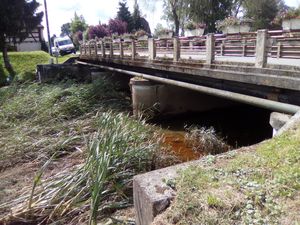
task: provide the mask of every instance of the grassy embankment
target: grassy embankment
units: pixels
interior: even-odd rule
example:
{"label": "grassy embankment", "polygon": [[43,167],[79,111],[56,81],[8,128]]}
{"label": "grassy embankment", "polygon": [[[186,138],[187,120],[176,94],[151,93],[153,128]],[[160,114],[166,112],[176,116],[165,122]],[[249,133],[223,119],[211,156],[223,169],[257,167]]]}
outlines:
{"label": "grassy embankment", "polygon": [[[35,52],[9,52],[9,55],[10,61],[17,74],[17,79],[21,81],[32,80],[35,78],[35,72],[37,63],[38,64],[48,64],[49,62],[50,57],[48,53],[41,51],[37,51]],[[3,63],[3,58],[1,53],[0,58],[0,78],[1,76],[2,78],[1,73],[7,76],[7,72],[5,70]],[[58,62],[61,63],[65,62],[68,58],[72,57],[72,55],[67,55],[58,58]],[[55,58],[53,62],[56,62]]]}
{"label": "grassy embankment", "polygon": [[157,224],[163,225],[170,224],[186,225],[187,224],[279,224],[300,225],[300,219],[300,123],[298,128],[281,136],[265,142],[258,145],[249,150],[237,152],[230,152],[221,157],[215,156],[210,156],[203,159],[203,166],[190,168],[181,172],[179,178],[175,181],[177,193],[177,196],[169,209],[161,216],[157,220]]}
{"label": "grassy embankment", "polygon": [[[0,88],[0,223],[26,221],[34,223],[42,222],[49,223],[55,222],[75,224],[85,223],[95,224],[98,219],[108,215],[116,209],[128,207],[132,202],[131,180],[134,174],[144,171],[149,170],[153,161],[154,152],[157,148],[157,138],[153,138],[155,133],[152,127],[141,121],[129,117],[130,101],[126,94],[117,90],[117,86],[105,79],[101,79],[97,82],[92,84],[79,84],[71,81],[57,84],[39,84],[35,83],[15,84]],[[30,53],[30,57],[16,53],[11,58],[16,71],[33,71],[35,64],[47,61],[47,56],[43,60],[40,54]],[[12,214],[8,213],[12,209]]]}
{"label": "grassy embankment", "polygon": [[[79,153],[83,163],[71,168],[61,170],[52,176],[47,175],[45,179],[41,178],[43,171],[48,168],[38,171],[35,179],[31,178],[34,183],[33,188],[29,187],[22,190],[22,196],[12,202],[9,201],[21,194],[12,192],[15,186],[24,185],[17,176],[12,178],[5,176],[1,178],[0,197],[0,207],[4,217],[9,215],[5,213],[10,208],[20,206],[21,210],[14,211],[13,215],[17,215],[18,219],[13,217],[5,218],[11,221],[17,221],[21,218],[28,221],[40,222],[46,220],[50,223],[54,221],[60,221],[64,224],[72,218],[72,222],[77,224],[79,220],[87,221],[89,217],[93,225],[98,217],[102,217],[104,212],[108,214],[116,208],[128,207],[131,203],[131,179],[134,174],[150,169],[154,151],[157,144],[157,139],[153,139],[153,129],[142,122],[131,118],[126,114],[120,112],[128,112],[130,102],[123,93],[117,92],[111,84],[103,79],[95,84],[85,84],[63,83],[55,85],[37,84],[30,84],[0,88],[0,162],[2,173],[11,168],[20,168],[26,163],[35,163],[36,167],[40,167],[50,159],[54,162],[65,156],[75,152]],[[61,162],[67,164],[66,160]]]}

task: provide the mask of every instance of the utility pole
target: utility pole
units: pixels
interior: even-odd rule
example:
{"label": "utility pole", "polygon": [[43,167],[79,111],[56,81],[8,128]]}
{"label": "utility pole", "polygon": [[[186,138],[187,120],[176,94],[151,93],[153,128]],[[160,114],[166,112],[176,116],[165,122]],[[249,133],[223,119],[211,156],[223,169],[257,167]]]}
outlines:
{"label": "utility pole", "polygon": [[51,46],[52,48],[51,44],[50,33],[49,25],[48,16],[47,4],[46,0],[44,0],[45,13],[46,21],[47,30],[48,42],[48,50],[50,57],[52,54],[52,50]]}

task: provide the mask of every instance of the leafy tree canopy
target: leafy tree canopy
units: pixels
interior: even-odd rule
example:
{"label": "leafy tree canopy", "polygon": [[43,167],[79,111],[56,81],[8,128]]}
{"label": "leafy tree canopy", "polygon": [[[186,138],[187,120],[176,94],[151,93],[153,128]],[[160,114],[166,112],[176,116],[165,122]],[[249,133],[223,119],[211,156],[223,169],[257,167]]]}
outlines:
{"label": "leafy tree canopy", "polygon": [[118,19],[127,23],[128,27],[127,26],[128,32],[132,32],[134,29],[134,27],[132,17],[127,5],[127,1],[125,0],[119,2],[119,8],[117,14],[117,19]]}
{"label": "leafy tree canopy", "polygon": [[84,32],[87,28],[88,26],[83,16],[81,14],[79,17],[75,11],[74,17],[71,21],[70,27],[70,31],[74,34],[79,31]]}
{"label": "leafy tree canopy", "polygon": [[0,22],[0,49],[3,54],[4,64],[12,79],[15,74],[15,72],[9,61],[7,50],[7,44],[6,42],[8,38],[12,38],[14,42],[20,42],[27,38],[29,33],[36,28],[41,22],[43,16],[43,12],[36,13],[36,11],[39,5],[35,0],[1,0],[0,15],[1,15]]}
{"label": "leafy tree canopy", "polygon": [[60,36],[67,36],[71,38],[72,34],[71,29],[71,23],[66,23],[62,25],[61,28],[61,32]]}

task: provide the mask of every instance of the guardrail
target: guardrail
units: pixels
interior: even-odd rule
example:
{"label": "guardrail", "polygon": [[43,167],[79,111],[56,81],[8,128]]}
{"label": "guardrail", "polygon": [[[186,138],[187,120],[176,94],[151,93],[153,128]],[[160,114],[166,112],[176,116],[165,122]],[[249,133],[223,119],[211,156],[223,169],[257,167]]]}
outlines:
{"label": "guardrail", "polygon": [[179,61],[184,55],[189,58],[200,59],[205,60],[207,64],[212,64],[216,56],[227,56],[250,57],[256,57],[255,62],[255,67],[265,67],[268,57],[283,58],[291,58],[300,59],[300,31],[292,32],[278,31],[258,30],[260,31],[227,35],[221,34],[210,34],[203,36],[187,37],[178,37],[158,39],[151,38],[134,40],[135,39],[118,39],[114,40],[106,38],[103,39],[91,40],[80,45],[80,56],[106,57],[130,58],[134,60],[138,58],[146,58],[153,60],[160,58],[172,58],[174,62]]}

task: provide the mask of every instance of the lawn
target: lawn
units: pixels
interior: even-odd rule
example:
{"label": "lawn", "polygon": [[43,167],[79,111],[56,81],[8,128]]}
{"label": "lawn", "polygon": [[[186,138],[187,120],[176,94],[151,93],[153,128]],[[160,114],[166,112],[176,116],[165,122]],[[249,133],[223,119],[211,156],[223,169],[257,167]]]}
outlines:
{"label": "lawn", "polygon": [[[18,80],[24,81],[28,80],[32,80],[36,77],[35,76],[36,65],[41,64],[48,64],[50,59],[50,57],[48,53],[41,51],[36,51],[32,52],[10,52],[9,55],[10,61],[15,71],[16,71]],[[5,74],[7,77],[7,73],[4,67],[3,62],[3,58],[0,54],[0,77],[4,77],[1,74]],[[58,58],[58,62],[61,63],[65,62],[68,59],[74,55],[64,55],[66,56],[61,56]],[[56,60],[54,57],[54,62],[56,62]]]}

